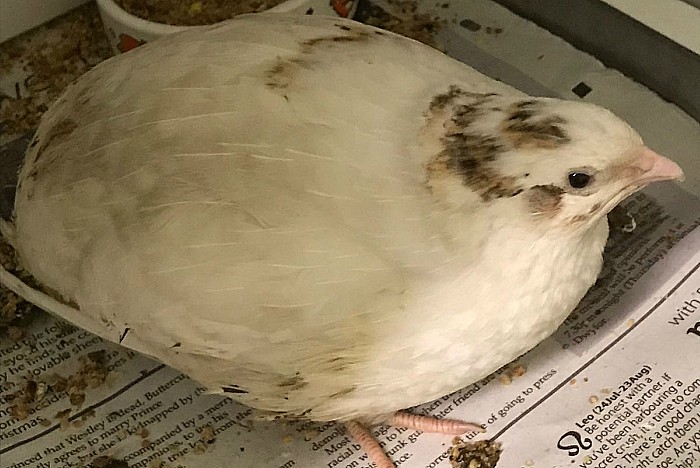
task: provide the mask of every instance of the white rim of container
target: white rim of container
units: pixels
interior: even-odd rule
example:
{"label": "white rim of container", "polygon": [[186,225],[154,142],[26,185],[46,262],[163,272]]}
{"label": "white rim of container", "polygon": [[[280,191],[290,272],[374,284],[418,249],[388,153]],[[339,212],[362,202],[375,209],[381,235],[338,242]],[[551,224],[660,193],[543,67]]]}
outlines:
{"label": "white rim of container", "polygon": [[[99,6],[105,10],[110,15],[118,21],[123,24],[129,25],[134,28],[150,34],[161,36],[183,31],[198,26],[178,26],[155,22],[144,19],[127,12],[118,5],[112,0],[96,0]],[[289,12],[306,4],[309,0],[289,0],[278,5],[263,12],[282,13]]]}
{"label": "white rim of container", "polygon": [[99,6],[107,12],[111,16],[120,23],[131,26],[135,29],[158,36],[167,35],[192,28],[194,26],[177,26],[154,22],[136,16],[129,13],[123,9],[112,0],[96,0]]}

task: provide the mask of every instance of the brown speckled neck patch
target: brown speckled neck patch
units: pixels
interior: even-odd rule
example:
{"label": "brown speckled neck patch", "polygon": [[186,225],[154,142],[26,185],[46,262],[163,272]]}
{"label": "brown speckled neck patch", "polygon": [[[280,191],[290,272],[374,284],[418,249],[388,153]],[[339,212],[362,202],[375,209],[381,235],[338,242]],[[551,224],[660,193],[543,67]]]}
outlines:
{"label": "brown speckled neck patch", "polygon": [[317,50],[324,47],[333,47],[339,44],[355,42],[362,42],[367,41],[371,37],[369,33],[365,31],[355,29],[345,25],[338,24],[334,25],[341,31],[346,32],[345,34],[318,37],[305,40],[300,45],[300,52],[299,56],[288,58],[278,58],[272,67],[265,71],[266,86],[272,89],[285,89],[289,87],[299,70],[305,67],[310,66],[312,62],[310,56]]}
{"label": "brown speckled neck patch", "polygon": [[557,186],[551,185],[536,185],[527,190],[526,197],[528,203],[530,207],[530,211],[535,214],[547,217],[554,217],[558,212],[561,206],[561,202],[564,190]]}
{"label": "brown speckled neck patch", "polygon": [[443,150],[434,157],[427,165],[428,179],[447,173],[455,174],[461,177],[463,183],[479,195],[483,201],[490,201],[498,198],[515,196],[522,192],[522,188],[518,185],[515,177],[500,174],[492,164],[506,149],[502,140],[499,136],[482,132],[472,127],[476,120],[487,112],[499,111],[494,102],[495,93],[481,94],[464,91],[456,86],[450,86],[447,92],[435,96],[430,103],[429,114],[447,112],[449,117],[445,123],[446,130],[442,140]]}
{"label": "brown speckled neck patch", "polygon": [[562,117],[555,114],[547,113],[542,107],[542,103],[534,100],[524,100],[512,106],[507,117],[502,123],[502,131],[515,148],[529,147],[536,148],[555,149],[571,141],[562,126],[567,123]]}
{"label": "brown speckled neck patch", "polygon": [[483,201],[489,201],[499,198],[517,195],[523,190],[518,186],[514,177],[503,176],[494,168],[490,164],[502,150],[495,138],[466,132],[452,134],[444,138],[445,148],[434,161],[429,170],[441,170],[459,174],[464,184],[479,194]]}
{"label": "brown speckled neck patch", "polygon": [[447,92],[436,95],[430,103],[429,110],[432,112],[440,111],[456,103],[459,98],[466,98],[472,100],[472,101],[468,107],[475,108],[480,106],[489,101],[493,96],[497,96],[497,93],[487,93],[483,94],[470,92],[464,90],[455,85],[450,85]]}

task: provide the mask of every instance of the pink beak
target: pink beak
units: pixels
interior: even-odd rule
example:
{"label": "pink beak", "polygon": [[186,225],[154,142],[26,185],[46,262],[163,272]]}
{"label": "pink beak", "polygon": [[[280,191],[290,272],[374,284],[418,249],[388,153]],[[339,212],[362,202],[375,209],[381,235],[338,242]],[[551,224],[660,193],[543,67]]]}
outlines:
{"label": "pink beak", "polygon": [[682,169],[673,161],[665,157],[660,155],[648,148],[644,146],[641,156],[634,165],[643,172],[633,180],[633,185],[644,186],[653,182],[671,180],[684,180],[684,175]]}

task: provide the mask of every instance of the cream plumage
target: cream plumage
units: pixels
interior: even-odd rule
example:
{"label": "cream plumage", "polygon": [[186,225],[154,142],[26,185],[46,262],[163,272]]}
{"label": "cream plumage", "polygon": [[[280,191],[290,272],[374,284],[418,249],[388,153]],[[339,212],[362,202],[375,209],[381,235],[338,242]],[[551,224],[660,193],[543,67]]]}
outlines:
{"label": "cream plumage", "polygon": [[[434,399],[478,380],[537,344],[555,330],[598,276],[607,232],[606,213],[620,200],[648,182],[681,176],[676,165],[644,148],[638,134],[608,111],[588,104],[529,97],[419,43],[347,20],[267,14],[240,17],[233,21],[168,37],[97,66],[72,86],[46,114],[21,170],[13,224],[4,227],[25,266],[38,280],[78,306],[54,310],[67,319],[103,337],[152,356],[180,370],[216,392],[223,392],[255,408],[318,420],[381,422],[395,411]],[[57,309],[38,294],[33,300]]]}

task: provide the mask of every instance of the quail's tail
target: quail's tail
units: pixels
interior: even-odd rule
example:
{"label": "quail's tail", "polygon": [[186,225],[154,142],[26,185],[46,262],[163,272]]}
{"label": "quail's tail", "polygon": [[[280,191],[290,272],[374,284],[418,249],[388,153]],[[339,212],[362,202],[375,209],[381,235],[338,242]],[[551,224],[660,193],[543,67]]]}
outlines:
{"label": "quail's tail", "polygon": [[61,302],[42,292],[29,286],[7,270],[0,264],[0,283],[13,292],[27,301],[44,310],[59,316],[74,316],[78,311],[74,308]]}
{"label": "quail's tail", "polygon": [[[8,271],[0,263],[0,283],[13,292],[25,300],[46,311],[61,316],[74,316],[78,310],[57,300],[43,292],[33,288],[25,283],[15,275]],[[0,225],[0,233],[2,234],[3,240],[14,247],[14,224],[5,220],[1,220]]]}

